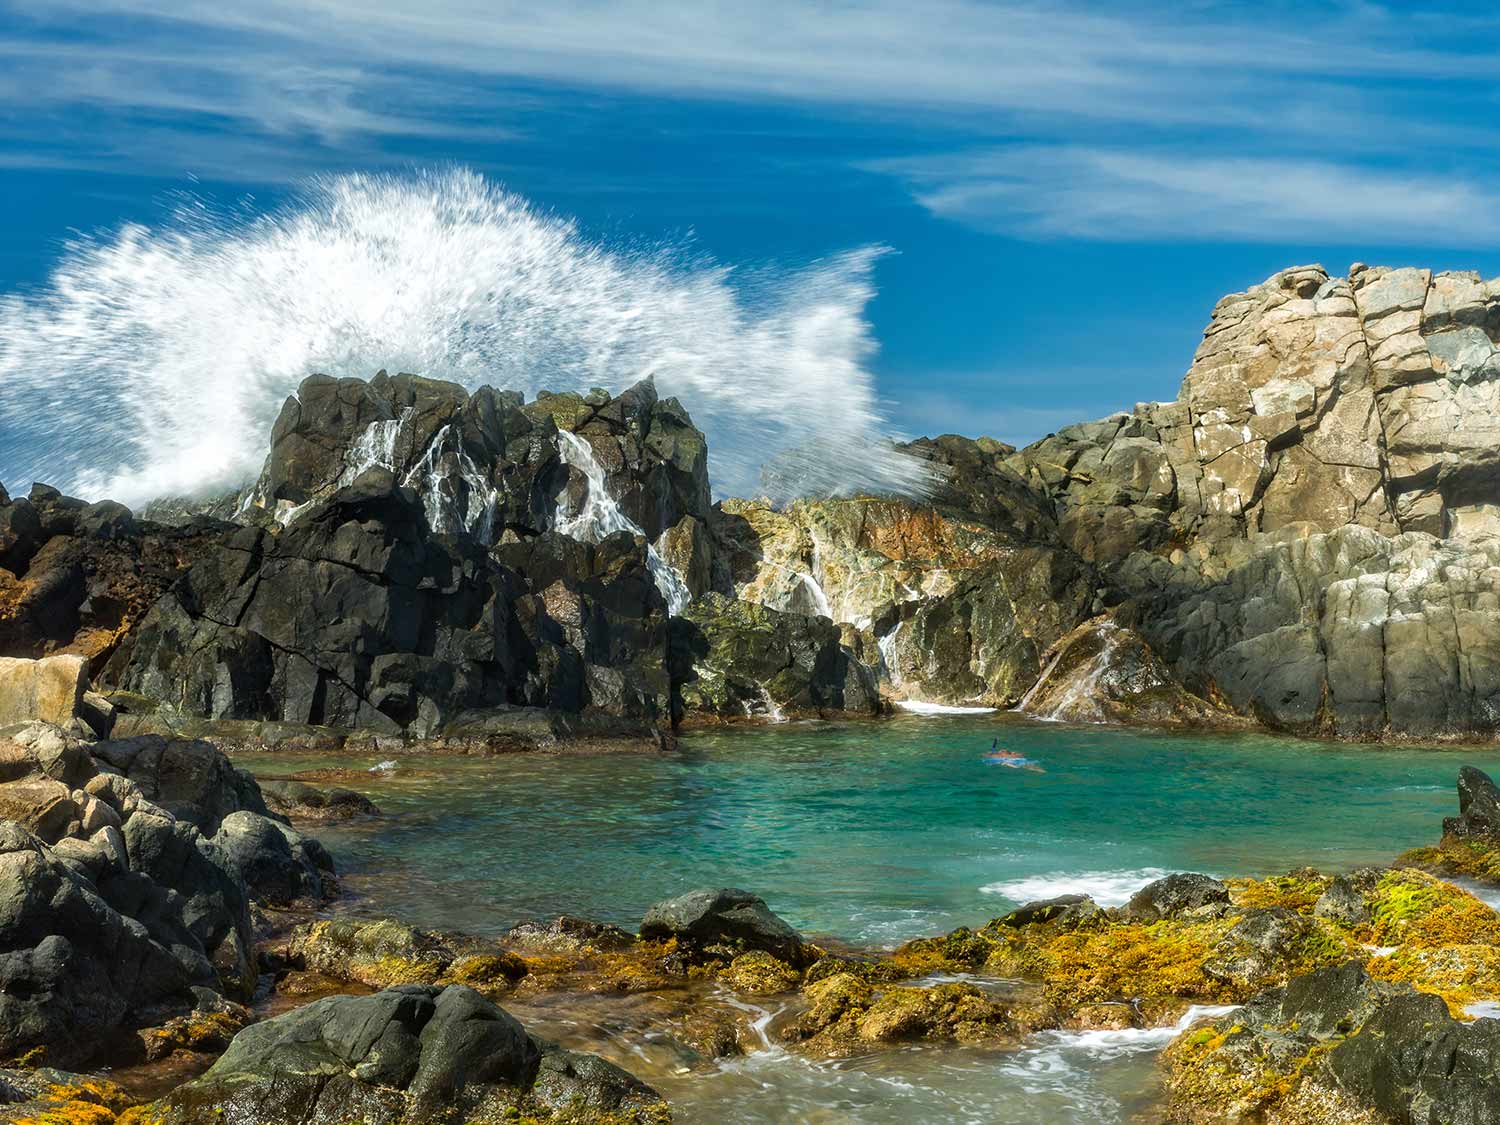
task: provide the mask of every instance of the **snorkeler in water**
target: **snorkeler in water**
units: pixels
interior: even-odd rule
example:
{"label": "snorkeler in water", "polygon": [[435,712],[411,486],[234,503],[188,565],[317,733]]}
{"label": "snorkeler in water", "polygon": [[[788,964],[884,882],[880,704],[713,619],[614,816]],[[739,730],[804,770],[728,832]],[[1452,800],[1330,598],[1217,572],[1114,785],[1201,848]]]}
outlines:
{"label": "snorkeler in water", "polygon": [[998,738],[994,738],[990,749],[985,756],[986,760],[995,761],[1001,761],[1020,760],[1023,756],[1017,752],[1007,749],[1000,748],[998,744]]}
{"label": "snorkeler in water", "polygon": [[997,764],[1039,773],[1045,772],[1040,766],[1017,751],[1000,748],[998,744],[998,738],[994,738],[989,751],[983,756],[983,760],[992,764]]}

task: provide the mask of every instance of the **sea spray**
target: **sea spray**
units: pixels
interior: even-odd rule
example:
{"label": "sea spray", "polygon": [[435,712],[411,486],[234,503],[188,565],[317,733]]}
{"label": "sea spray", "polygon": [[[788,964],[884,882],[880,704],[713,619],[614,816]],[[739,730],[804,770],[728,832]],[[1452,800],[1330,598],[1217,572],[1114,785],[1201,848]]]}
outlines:
{"label": "sea spray", "polygon": [[260,469],[270,427],[284,399],[309,372],[368,377],[380,368],[522,391],[604,388],[617,392],[650,375],[664,395],[678,395],[710,438],[716,490],[752,494],[762,489],[761,466],[772,460],[781,492],[831,494],[862,488],[920,491],[930,483],[930,467],[891,448],[866,363],[874,347],[864,315],[877,248],[859,249],[799,271],[736,271],[695,258],[680,247],[612,248],[584,237],[573,222],[540,211],[474,173],[460,170],[400,177],[353,175],[318,180],[286,207],[269,213],[222,213],[197,200],[182,204],[159,229],[129,224],[113,235],[71,240],[47,284],[35,293],[0,297],[0,478],[15,486],[39,478],[89,498],[108,496],[137,505],[157,495],[199,493],[248,483]]}

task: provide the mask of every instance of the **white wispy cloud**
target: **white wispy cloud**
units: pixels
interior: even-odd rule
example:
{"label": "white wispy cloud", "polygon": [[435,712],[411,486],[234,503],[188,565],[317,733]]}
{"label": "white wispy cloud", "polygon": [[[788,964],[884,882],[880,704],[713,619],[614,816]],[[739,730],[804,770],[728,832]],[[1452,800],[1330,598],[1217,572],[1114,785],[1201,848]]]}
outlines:
{"label": "white wispy cloud", "polygon": [[[64,159],[55,134],[80,106],[102,115],[96,142],[67,146],[89,164],[134,147],[136,166],[169,164],[194,151],[208,164],[231,165],[236,148],[282,154],[255,169],[262,175],[299,173],[307,165],[387,160],[421,140],[492,142],[525,134],[561,88],[714,100],[766,102],[900,120],[908,136],[930,126],[937,154],[884,153],[864,166],[899,177],[932,212],[983,227],[1040,236],[1100,238],[1256,238],[1273,223],[1285,235],[1388,228],[1391,236],[1433,240],[1454,208],[1464,208],[1486,232],[1497,222],[1489,180],[1500,131],[1489,124],[1496,15],[1477,9],[1345,2],[1313,7],[1279,2],[1109,5],[1077,0],[836,0],[537,2],[438,0],[0,0],[0,147]],[[128,142],[133,134],[158,142],[150,151]]]}
{"label": "white wispy cloud", "polygon": [[1500,192],[1464,175],[1394,170],[1317,159],[1196,154],[1178,151],[1161,154],[1072,146],[1018,146],[1002,149],[880,162],[879,168],[909,180],[917,200],[934,214],[1019,236],[1130,240],[1219,239],[1333,242],[1340,241],[1451,246],[1500,243]]}

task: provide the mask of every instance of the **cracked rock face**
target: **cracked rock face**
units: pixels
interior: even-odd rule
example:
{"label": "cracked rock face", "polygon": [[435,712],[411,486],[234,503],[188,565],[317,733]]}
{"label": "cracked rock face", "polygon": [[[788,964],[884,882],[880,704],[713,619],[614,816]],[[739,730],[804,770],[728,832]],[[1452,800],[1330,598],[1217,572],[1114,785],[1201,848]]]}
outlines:
{"label": "cracked rock face", "polygon": [[[84,743],[57,727],[34,722],[0,742],[0,909],[0,1055],[14,1057],[41,1046],[49,1063],[81,1062],[107,1045],[110,1034],[130,1026],[145,1026],[194,1008],[210,992],[245,999],[254,983],[247,888],[238,861],[219,843],[225,826],[236,819],[261,821],[274,829],[252,781],[233,770],[218,751],[205,743]],[[183,803],[200,797],[190,816]]]}

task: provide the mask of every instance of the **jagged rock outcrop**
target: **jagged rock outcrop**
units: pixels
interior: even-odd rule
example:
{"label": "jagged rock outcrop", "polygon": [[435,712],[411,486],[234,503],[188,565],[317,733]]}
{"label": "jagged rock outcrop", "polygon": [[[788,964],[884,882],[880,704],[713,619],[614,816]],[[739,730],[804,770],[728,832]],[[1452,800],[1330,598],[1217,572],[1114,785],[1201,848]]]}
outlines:
{"label": "jagged rock outcrop", "polygon": [[[196,1007],[209,992],[247,999],[254,980],[247,888],[236,864],[217,843],[226,810],[242,803],[264,809],[251,781],[236,774],[206,743],[155,756],[154,764],[141,763],[134,781],[110,763],[126,752],[118,747],[83,742],[57,727],[32,723],[0,743],[0,918],[0,1057],[12,1058],[39,1046],[50,1062],[77,1062],[106,1047],[111,1034],[129,1026],[143,1027]],[[183,818],[146,796],[148,790],[171,798],[213,787],[178,781],[181,773],[220,780],[224,789]]]}
{"label": "jagged rock outcrop", "polygon": [[1229,728],[1246,725],[1236,714],[1214,706],[1185,689],[1168,666],[1135,631],[1123,628],[1110,618],[1103,618],[1083,624],[1058,642],[1044,658],[1043,672],[1019,703],[1019,711],[1047,720],[1078,723],[1139,723],[1148,725]]}
{"label": "jagged rock outcrop", "polygon": [[10,498],[0,488],[0,656],[30,658],[63,653],[83,656],[96,673],[162,593],[176,581],[202,545],[219,535],[214,522],[199,519],[174,528],[135,519],[124,506],[106,501],[90,504],[64,496],[54,488],[37,484],[27,497]]}
{"label": "jagged rock outcrop", "polygon": [[1500,497],[1493,442],[1500,415],[1492,337],[1500,334],[1493,286],[1472,275],[1354,267],[1348,278],[1331,277],[1319,267],[1294,268],[1219,303],[1177,400],[1064,430],[1014,455],[1010,466],[1054,498],[1062,540],[1105,567],[1120,621],[1139,630],[1191,690],[1219,695],[1238,710],[1279,728],[1339,735],[1440,737],[1493,733],[1500,718],[1500,629],[1493,513]]}
{"label": "jagged rock outcrop", "polygon": [[[1028,545],[1015,530],[1047,529],[1045,518],[1023,504],[1013,520],[1011,508],[954,490],[937,508],[899,499],[866,497],[796,502],[781,510],[744,502],[723,502],[717,515],[718,552],[738,597],[788,611],[822,615],[851,628],[855,654],[876,665],[897,696],[947,704],[1014,705],[1035,682],[1047,648],[1093,614],[1097,579],[1092,568],[1071,551],[1045,543]],[[942,447],[950,451],[979,445],[954,439]],[[972,502],[979,511],[961,511],[958,504]]]}
{"label": "jagged rock outcrop", "polygon": [[[866,499],[798,502],[776,511],[741,502],[722,504],[715,527],[720,575],[740,596],[778,608],[824,614],[882,650],[886,691],[944,703],[1015,704],[1043,673],[1042,653],[1102,609],[1147,647],[1119,647],[1120,666],[1094,683],[1164,678],[1181,684],[1185,709],[1211,716],[1219,703],[1278,729],[1350,737],[1464,737],[1500,731],[1500,460],[1493,450],[1500,427],[1500,288],[1470,275],[1356,267],[1343,279],[1316,267],[1297,267],[1219,302],[1177,399],[1066,428],[1024,449],[948,436],[904,447],[951,470],[930,505]],[[1114,704],[1107,689],[1076,716],[1098,717]],[[1167,714],[1148,708],[1140,719],[1158,723]]]}
{"label": "jagged rock outcrop", "polygon": [[1344,1121],[1364,1125],[1381,1123],[1500,1122],[1500,1093],[1492,1079],[1500,1050],[1500,1021],[1482,1018],[1467,1024],[1453,1018],[1441,997],[1372,979],[1357,962],[1315,971],[1253,998],[1242,1009],[1176,1041],[1166,1052],[1170,1120],[1187,1123],[1233,1120]]}

